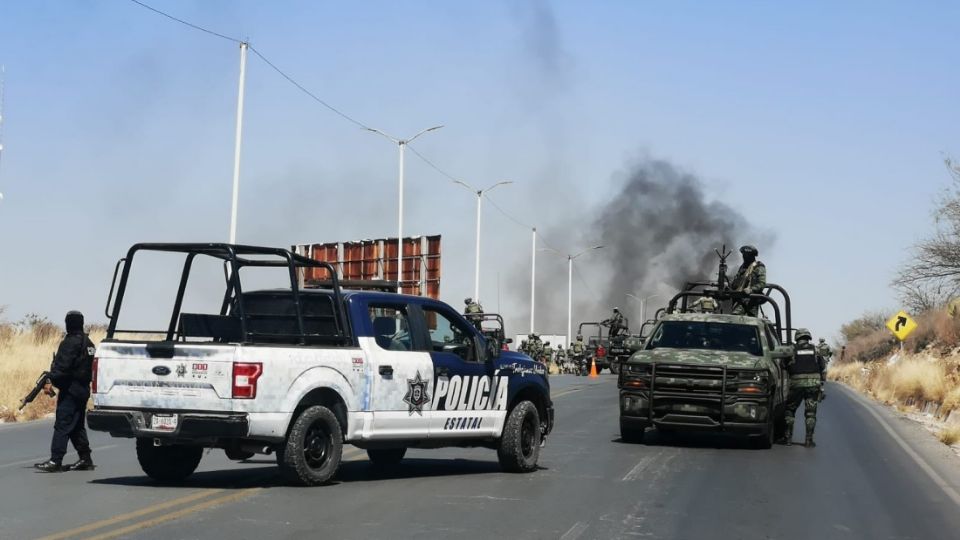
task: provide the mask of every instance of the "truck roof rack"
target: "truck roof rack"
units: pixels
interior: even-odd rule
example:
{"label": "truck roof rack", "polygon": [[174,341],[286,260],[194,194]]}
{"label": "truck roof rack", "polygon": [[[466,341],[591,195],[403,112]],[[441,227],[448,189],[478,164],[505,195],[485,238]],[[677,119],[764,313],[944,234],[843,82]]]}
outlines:
{"label": "truck roof rack", "polygon": [[[376,291],[397,293],[399,289],[397,282],[386,280],[339,280],[340,287],[344,289],[359,290],[372,290]],[[305,288],[315,288],[330,289],[333,285],[333,281],[328,279],[322,280],[313,279],[304,281]]]}

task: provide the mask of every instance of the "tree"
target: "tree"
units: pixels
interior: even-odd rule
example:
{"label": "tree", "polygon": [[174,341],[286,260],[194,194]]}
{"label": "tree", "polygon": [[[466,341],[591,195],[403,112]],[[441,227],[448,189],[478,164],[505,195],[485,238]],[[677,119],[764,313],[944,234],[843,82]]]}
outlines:
{"label": "tree", "polygon": [[857,319],[843,325],[840,331],[846,344],[860,337],[867,336],[885,327],[886,315],[881,312],[867,312]]}
{"label": "tree", "polygon": [[908,308],[918,312],[942,307],[960,292],[960,165],[945,157],[945,164],[953,184],[942,193],[933,213],[935,228],[933,234],[920,242],[912,248],[912,257],[899,270],[893,285],[899,292],[902,300]]}

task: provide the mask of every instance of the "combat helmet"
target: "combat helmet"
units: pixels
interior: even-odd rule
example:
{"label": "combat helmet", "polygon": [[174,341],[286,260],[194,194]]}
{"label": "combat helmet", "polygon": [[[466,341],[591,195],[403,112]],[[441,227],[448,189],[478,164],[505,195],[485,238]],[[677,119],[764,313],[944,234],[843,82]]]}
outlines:
{"label": "combat helmet", "polygon": [[471,305],[469,304],[473,303],[473,299],[470,297],[466,297],[468,298],[465,298],[464,303],[467,305]]}
{"label": "combat helmet", "polygon": [[812,335],[809,329],[803,328],[797,328],[795,335],[795,341],[799,341],[803,340],[810,341],[812,340]]}
{"label": "combat helmet", "polygon": [[576,340],[581,341],[583,338],[582,334],[578,334],[577,333]]}

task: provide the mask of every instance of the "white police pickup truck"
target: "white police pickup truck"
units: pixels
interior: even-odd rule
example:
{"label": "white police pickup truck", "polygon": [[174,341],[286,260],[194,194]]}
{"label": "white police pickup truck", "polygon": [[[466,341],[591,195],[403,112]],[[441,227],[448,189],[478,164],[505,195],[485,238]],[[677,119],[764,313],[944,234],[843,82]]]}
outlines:
{"label": "white police pickup truck", "polygon": [[[177,482],[195,472],[205,448],[222,448],[232,460],[275,452],[280,471],[293,482],[309,485],[324,484],[336,474],[345,442],[364,449],[375,466],[396,465],[410,447],[482,446],[496,449],[503,470],[514,472],[535,471],[541,446],[552,428],[554,414],[546,367],[524,355],[501,350],[451,307],[437,300],[370,289],[385,283],[340,283],[334,267],[280,249],[224,244],[137,244],[118,262],[107,306],[109,329],[94,358],[93,408],[88,417],[89,428],[120,437],[135,438],[138,460],[147,475],[160,482]],[[169,324],[163,330],[123,330],[117,326],[127,312],[131,269],[136,255],[147,252],[183,260]],[[203,295],[217,297],[215,313],[185,312],[185,293],[190,287],[191,268],[204,259],[222,266],[222,292],[211,291],[207,281],[199,288]],[[244,291],[242,278],[265,269],[283,276],[284,288]],[[324,272],[327,282],[314,290],[301,287],[306,273]]]}

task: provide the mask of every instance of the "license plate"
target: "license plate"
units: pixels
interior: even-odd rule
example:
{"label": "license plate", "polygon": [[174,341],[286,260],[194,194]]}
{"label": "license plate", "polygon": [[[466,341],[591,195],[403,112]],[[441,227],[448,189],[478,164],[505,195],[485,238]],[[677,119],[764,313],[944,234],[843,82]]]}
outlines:
{"label": "license plate", "polygon": [[151,429],[159,431],[173,431],[177,429],[178,419],[177,415],[153,415],[151,418]]}

